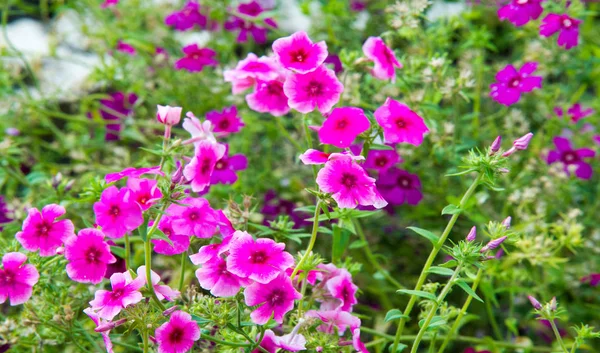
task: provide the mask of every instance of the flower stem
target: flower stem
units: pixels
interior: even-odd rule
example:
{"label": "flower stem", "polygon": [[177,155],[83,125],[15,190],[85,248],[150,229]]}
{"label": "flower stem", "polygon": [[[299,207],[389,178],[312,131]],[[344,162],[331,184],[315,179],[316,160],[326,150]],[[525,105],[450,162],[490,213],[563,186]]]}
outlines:
{"label": "flower stem", "polygon": [[147,286],[151,294],[153,300],[155,301],[162,311],[167,310],[164,306],[160,301],[156,295],[152,282],[151,277],[151,257],[152,251],[149,233],[147,240],[145,244],[145,260],[146,278]]}
{"label": "flower stem", "polygon": [[314,216],[312,231],[311,237],[307,248],[304,254],[298,264],[293,271],[290,277],[293,280],[295,276],[310,254],[315,244],[318,231],[319,223],[319,217],[320,211],[321,201],[319,200],[316,205]]}
{"label": "flower stem", "polygon": [[130,266],[130,244],[128,232],[127,234],[126,232],[124,237],[125,242],[124,247],[125,245],[125,257],[126,271],[129,271],[131,267]]}
{"label": "flower stem", "polygon": [[179,292],[181,292],[183,287],[184,281],[184,276],[186,265],[186,258],[187,252],[183,252],[181,255],[181,260],[180,275],[179,288],[178,286]]}
{"label": "flower stem", "polygon": [[548,320],[550,323],[553,331],[564,353],[569,353],[569,352],[563,341],[559,331],[558,330],[555,323],[553,318],[549,319],[551,320]]}
{"label": "flower stem", "polygon": [[149,345],[148,332],[146,328],[143,333],[143,353],[148,353],[149,349]]}
{"label": "flower stem", "polygon": [[[424,266],[416,284],[414,290],[421,290],[422,287],[427,277],[429,269],[445,242],[458,218],[460,213],[454,213],[448,223],[440,238],[432,250]],[[461,210],[464,207],[466,203],[472,195],[482,179],[481,173],[472,183],[463,196],[458,206]],[[396,332],[396,338],[392,346],[392,352],[396,352],[396,350],[406,322],[406,318],[401,318],[401,319]],[[411,295],[408,303],[403,313],[404,315],[409,316],[416,302],[417,298],[415,295]]]}
{"label": "flower stem", "polygon": [[493,331],[496,338],[496,339],[500,340],[502,339],[502,335],[494,314],[492,308],[491,302],[493,302],[486,296],[484,296],[485,300],[486,313],[487,313]]}

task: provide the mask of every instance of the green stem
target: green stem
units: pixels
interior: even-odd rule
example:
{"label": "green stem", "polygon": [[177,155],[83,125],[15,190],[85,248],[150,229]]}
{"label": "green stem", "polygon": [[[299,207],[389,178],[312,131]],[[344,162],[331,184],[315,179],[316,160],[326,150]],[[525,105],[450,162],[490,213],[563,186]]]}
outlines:
{"label": "green stem", "polygon": [[131,267],[130,264],[130,247],[129,236],[127,232],[124,237],[125,242],[124,247],[125,245],[125,257],[126,271],[129,271]]}
{"label": "green stem", "polygon": [[183,252],[181,255],[181,259],[180,276],[179,287],[179,292],[181,292],[183,287],[184,281],[184,276],[186,264],[186,258],[187,252]]}
{"label": "green stem", "polygon": [[152,250],[151,245],[150,238],[149,235],[145,244],[145,264],[147,284],[148,289],[150,292],[153,300],[155,301],[162,311],[166,310],[166,309],[157,296],[154,289],[151,278],[151,258]]}
{"label": "green stem", "polygon": [[[427,277],[429,269],[445,242],[458,218],[460,213],[457,213],[452,216],[440,238],[432,250],[424,266],[416,284],[414,290],[421,290],[422,287]],[[471,185],[464,194],[458,206],[462,210],[474,192],[481,180],[482,176],[478,175]],[[396,352],[397,347],[403,330],[407,320],[403,317],[401,319],[396,332],[396,338],[394,341],[392,348],[392,352]],[[416,302],[417,298],[415,295],[411,295],[408,303],[403,313],[404,315],[409,316]]]}
{"label": "green stem", "polygon": [[485,300],[486,313],[487,313],[492,329],[496,338],[496,339],[500,340],[502,339],[502,335],[500,329],[493,312],[491,303],[492,301],[486,296],[484,296]]}
{"label": "green stem", "polygon": [[569,353],[569,352],[563,341],[559,331],[558,330],[555,323],[553,318],[550,318],[548,321],[550,322],[552,329],[564,353]]}
{"label": "green stem", "polygon": [[319,217],[320,211],[321,201],[319,200],[316,205],[314,216],[313,226],[312,231],[311,237],[307,248],[304,254],[298,264],[293,271],[290,277],[293,280],[295,276],[310,254],[315,244],[318,231]]}
{"label": "green stem", "polygon": [[149,345],[148,332],[147,330],[144,330],[143,335],[143,353],[148,353],[149,349]]}

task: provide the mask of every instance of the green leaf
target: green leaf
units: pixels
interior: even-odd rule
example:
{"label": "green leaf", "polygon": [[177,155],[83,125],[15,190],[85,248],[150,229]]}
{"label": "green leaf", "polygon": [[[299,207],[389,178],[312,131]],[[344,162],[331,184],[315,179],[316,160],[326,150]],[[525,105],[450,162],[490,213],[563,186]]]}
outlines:
{"label": "green leaf", "polygon": [[367,242],[365,241],[360,240],[356,240],[349,244],[349,249],[356,249],[361,248],[367,245]]}
{"label": "green leaf", "polygon": [[146,242],[147,240],[147,232],[148,230],[146,224],[147,226],[147,220],[145,220],[144,224],[141,225],[138,229],[139,234],[143,241]]}
{"label": "green leaf", "polygon": [[461,280],[456,281],[456,283],[459,287],[460,287],[468,294],[477,300],[483,303],[484,302],[472,289],[467,283]]}
{"label": "green leaf", "polygon": [[390,344],[388,349],[389,353],[400,353],[405,350],[408,346],[404,344],[400,343],[398,343],[397,347],[395,352],[392,352],[393,346],[393,344]]}
{"label": "green leaf", "polygon": [[125,249],[121,247],[115,246],[110,246],[111,252],[119,257],[123,259],[125,258]]}
{"label": "green leaf", "polygon": [[445,176],[449,177],[452,176],[458,176],[468,174],[472,172],[476,171],[476,169],[471,169],[473,168],[463,171],[454,173],[446,174]]}
{"label": "green leaf", "polygon": [[[446,324],[447,322],[445,319],[439,316],[434,316],[430,322],[426,330],[432,329]],[[423,319],[419,321],[419,327],[422,327],[426,319]]]}
{"label": "green leaf", "polygon": [[347,231],[340,227],[336,224],[333,224],[333,230],[332,237],[333,235],[332,254],[332,262],[334,262],[342,257],[349,243],[350,237]]}
{"label": "green leaf", "polygon": [[405,315],[398,309],[392,309],[387,312],[385,317],[384,322],[387,322],[403,318],[407,318],[408,319],[409,317]]}
{"label": "green leaf", "polygon": [[406,227],[409,229],[424,237],[429,240],[435,245],[439,241],[439,237],[433,233],[427,230],[416,227]]}
{"label": "green leaf", "polygon": [[199,325],[203,325],[208,323],[212,321],[209,320],[204,318],[202,318],[196,315],[192,314],[191,315],[192,319],[198,323]]}
{"label": "green leaf", "polygon": [[445,276],[452,276],[454,273],[454,271],[448,268],[442,267],[433,266],[429,268],[428,273],[432,273]]}
{"label": "green leaf", "polygon": [[454,205],[450,204],[445,207],[444,208],[442,211],[442,215],[449,214],[453,215],[461,212],[461,209],[458,207]]}
{"label": "green leaf", "polygon": [[412,295],[435,301],[437,300],[437,298],[433,293],[422,291],[403,289],[399,289],[401,290],[397,290],[397,293]]}
{"label": "green leaf", "polygon": [[446,262],[441,264],[440,267],[451,268],[457,267],[458,263],[456,260],[450,260]]}
{"label": "green leaf", "polygon": [[174,245],[170,238],[167,237],[163,232],[158,229],[157,228],[153,235],[153,239],[160,239],[165,241],[169,243],[169,245],[173,246]]}
{"label": "green leaf", "polygon": [[371,144],[370,147],[371,150],[394,150],[394,147],[392,147],[387,145],[377,144]]}
{"label": "green leaf", "polygon": [[331,220],[331,216],[327,205],[325,203],[321,203],[320,206],[322,210],[329,220]]}

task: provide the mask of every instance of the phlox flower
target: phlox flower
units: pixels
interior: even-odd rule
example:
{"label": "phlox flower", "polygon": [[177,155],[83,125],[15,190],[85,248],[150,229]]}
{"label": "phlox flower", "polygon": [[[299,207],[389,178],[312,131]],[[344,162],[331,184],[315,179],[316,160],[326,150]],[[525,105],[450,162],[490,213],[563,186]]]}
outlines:
{"label": "phlox flower", "polygon": [[[272,353],[276,353],[280,347],[278,338],[272,330],[267,329],[264,334],[258,346],[264,350],[258,348],[257,348],[250,353],[260,353],[264,352],[263,350],[268,351],[266,352]],[[257,337],[257,341],[258,339],[261,337]]]}
{"label": "phlox flower", "polygon": [[361,329],[357,328],[353,330],[352,331],[352,339],[353,347],[357,352],[362,353],[369,353],[365,345],[360,339],[360,330]]}
{"label": "phlox flower", "polygon": [[[265,18],[259,26],[257,21],[249,21],[240,17],[234,16],[224,24],[224,28],[229,31],[235,31],[239,29],[239,33],[236,39],[238,43],[245,43],[248,39],[248,34],[251,34],[257,44],[264,44],[267,40],[268,27],[277,28],[277,26],[274,20],[270,18]],[[262,14],[265,10],[261,6],[258,1],[254,0],[250,2],[239,4],[237,8],[237,12],[248,17],[255,18]]]}
{"label": "phlox flower", "polygon": [[[165,299],[168,301],[172,301],[180,296],[180,292],[171,288],[167,285],[160,285],[159,283],[161,279],[159,275],[155,272],[151,270],[151,282],[158,299],[161,300]],[[142,281],[142,286],[147,285],[146,268],[145,266],[140,266],[137,270],[137,276],[136,280],[139,279]],[[129,272],[124,273],[131,278]]]}
{"label": "phlox flower", "polygon": [[157,180],[133,178],[129,178],[127,182],[127,187],[130,192],[130,199],[134,202],[138,204],[143,211],[147,210],[155,203],[163,197],[161,190],[157,186],[158,182]]}
{"label": "phlox flower", "polygon": [[196,270],[195,274],[202,288],[211,292],[211,294],[217,297],[230,297],[235,295],[239,292],[240,288],[250,285],[252,281],[246,278],[242,278],[232,273],[228,270],[226,260],[219,256],[218,255],[203,263],[200,268]]}
{"label": "phlox flower", "polygon": [[579,26],[582,21],[571,17],[566,14],[559,15],[561,14],[550,13],[543,18],[540,27],[540,36],[547,37],[554,35],[556,32],[560,32],[557,41],[558,45],[568,50],[578,45],[579,37]]}
{"label": "phlox flower", "polygon": [[256,282],[246,288],[244,292],[245,304],[249,306],[259,306],[250,315],[252,322],[259,325],[266,324],[272,316],[275,321],[279,323],[283,323],[283,318],[286,313],[293,309],[295,300],[300,299],[302,296],[293,286],[290,278],[285,273],[281,273],[267,284]]}
{"label": "phlox flower", "polygon": [[495,77],[497,82],[490,85],[491,90],[490,95],[497,102],[504,105],[509,106],[518,102],[522,93],[531,92],[533,89],[542,87],[542,77],[530,75],[536,70],[538,64],[535,62],[527,62],[522,66],[518,72],[513,65],[508,65],[503,69],[497,73]]}
{"label": "phlox flower", "polygon": [[278,65],[273,58],[263,56],[259,58],[253,53],[249,53],[247,57],[239,62],[234,69],[226,70],[223,72],[225,82],[232,82],[232,94],[239,94],[246,90],[254,87],[258,81],[269,81],[279,79],[281,75],[279,66]]}
{"label": "phlox flower", "polygon": [[372,71],[373,76],[378,79],[383,80],[391,79],[394,83],[396,78],[395,69],[398,68],[403,68],[402,64],[398,61],[392,49],[388,47],[380,37],[369,37],[363,45],[363,52],[368,59],[374,62],[374,67]]}
{"label": "phlox flower", "polygon": [[375,150],[371,149],[368,153],[364,166],[365,169],[378,171],[380,173],[384,172],[398,163],[402,163],[403,161],[394,147],[391,147],[394,149],[388,150]]}
{"label": "phlox flower", "polygon": [[[105,127],[106,131],[105,136],[105,140],[108,141],[119,140],[121,128],[122,128],[121,123],[124,119],[133,113],[133,107],[138,98],[136,94],[130,93],[117,92],[110,94],[108,98],[100,99],[99,101],[100,105],[99,112],[102,119],[109,122]],[[91,119],[92,117],[91,112],[87,116]]]}
{"label": "phlox flower", "polygon": [[596,287],[597,286],[600,284],[600,273],[593,273],[589,275],[582,278],[581,281],[584,282],[589,282],[590,286]]}
{"label": "phlox flower", "polygon": [[370,128],[370,123],[362,109],[353,107],[339,107],[334,109],[327,117],[322,126],[318,132],[320,142],[324,144],[330,144],[339,148],[348,148],[357,136],[366,131]]}
{"label": "phlox flower", "polygon": [[591,158],[595,157],[595,151],[591,149],[587,148],[573,149],[571,143],[568,139],[561,137],[554,137],[554,143],[557,149],[549,151],[547,158],[547,163],[550,164],[560,162],[564,165],[564,171],[568,174],[574,173],[577,178],[584,179],[590,179],[593,172],[591,165],[586,162],[583,158]]}
{"label": "phlox flower", "polygon": [[416,174],[412,174],[398,168],[394,167],[380,174],[377,184],[378,189],[386,200],[392,205],[400,205],[406,203],[410,205],[417,205],[423,197],[421,190],[422,188],[420,180]]}
{"label": "phlox flower", "polygon": [[294,260],[291,254],[285,251],[285,243],[276,243],[273,239],[264,238],[254,239],[249,233],[242,231],[236,231],[231,240],[229,246],[229,254],[227,258],[227,269],[232,273],[243,278],[249,278],[262,284],[266,284],[272,281],[282,272],[294,264]]}
{"label": "phlox flower", "polygon": [[[295,352],[303,350],[306,350],[305,343],[306,345],[306,340],[304,336],[296,332],[291,333],[280,337],[276,336],[272,330],[268,329],[265,332],[260,342],[259,346],[270,353],[274,353],[280,348],[286,351]],[[254,353],[258,353],[263,352],[259,348],[251,352]]]}
{"label": "phlox flower", "polygon": [[180,122],[182,109],[181,107],[172,107],[168,105],[166,106],[157,105],[157,112],[156,117],[158,122],[165,125],[170,125],[170,126],[178,124]]}
{"label": "phlox flower", "polygon": [[204,30],[207,26],[207,17],[200,12],[200,5],[195,1],[192,0],[187,2],[181,10],[175,11],[168,15],[165,19],[165,24],[173,28],[178,31],[185,31],[192,28],[196,25]]}
{"label": "phlox flower", "polygon": [[[97,327],[107,324],[108,322],[99,317],[97,313],[96,313],[91,309],[93,308],[87,308],[82,311],[95,323]],[[108,331],[102,331],[101,333],[105,346],[107,353],[114,353],[113,346],[112,342],[109,335],[110,330],[106,330]]]}
{"label": "phlox flower", "polygon": [[4,196],[0,195],[0,232],[3,229],[1,225],[4,223],[8,223],[12,221],[13,220],[11,214],[11,213],[6,202],[5,201]]}
{"label": "phlox flower", "polygon": [[544,0],[511,0],[510,2],[498,10],[498,15],[500,20],[509,20],[514,25],[518,27],[526,24],[531,20],[536,20],[542,14],[543,10],[541,3]]}
{"label": "phlox flower", "polygon": [[130,305],[140,302],[143,298],[142,294],[138,290],[144,286],[145,279],[138,277],[133,281],[128,271],[123,273],[114,273],[110,278],[112,291],[104,290],[100,290],[96,291],[94,299],[89,302],[91,308],[97,313],[99,317],[108,320],[112,320],[123,309]]}
{"label": "phlox flower", "polygon": [[184,129],[190,133],[191,138],[183,143],[192,143],[196,146],[202,141],[206,140],[213,143],[216,143],[216,140],[212,132],[212,124],[208,119],[202,122],[191,112],[186,113],[187,118],[185,118],[182,125]]}
{"label": "phlox flower", "polygon": [[319,165],[324,164],[328,161],[331,154],[320,151],[313,149],[309,149],[299,156],[299,159],[306,165]]}
{"label": "phlox flower", "polygon": [[352,278],[349,272],[345,271],[338,275],[328,280],[325,285],[330,295],[336,300],[338,304],[337,308],[326,308],[329,309],[339,309],[343,311],[352,311],[353,305],[357,303],[356,294],[358,287],[352,282]]}
{"label": "phlox flower", "polygon": [[27,260],[26,255],[18,252],[8,252],[2,258],[2,269],[0,269],[0,304],[4,303],[8,298],[11,306],[19,305],[28,301],[32,294],[32,289],[39,279],[39,274],[34,265],[30,264],[23,265]]}
{"label": "phlox flower", "polygon": [[237,154],[232,156],[228,156],[228,151],[229,145],[225,144],[225,152],[221,158],[216,162],[210,181],[211,184],[215,184],[219,183],[226,184],[232,184],[236,182],[238,178],[236,172],[237,171],[245,170],[248,166],[248,162],[246,156],[242,154]]}
{"label": "phlox flower", "polygon": [[329,334],[333,334],[337,328],[339,335],[343,335],[348,327],[352,331],[357,328],[360,327],[361,323],[360,319],[345,311],[339,310],[310,310],[304,315],[309,318],[318,318],[324,323],[318,327],[318,330]]}
{"label": "phlox flower", "polygon": [[180,201],[184,206],[173,204],[167,210],[167,214],[173,217],[172,223],[172,228],[175,234],[190,235],[194,235],[200,238],[208,238],[212,237],[218,227],[220,218],[217,212],[211,208],[209,203],[206,199],[200,198],[189,198],[189,197]]}
{"label": "phlox flower", "polygon": [[200,192],[210,185],[210,181],[216,164],[224,155],[226,151],[226,147],[221,144],[216,144],[206,140],[199,142],[195,149],[195,155],[190,162],[184,169],[183,174],[186,179],[191,182],[192,191]]}
{"label": "phlox flower", "polygon": [[118,51],[131,56],[135,56],[137,53],[136,49],[131,45],[119,39],[115,48]]}
{"label": "phlox flower", "polygon": [[299,31],[288,37],[280,38],[274,41],[272,46],[275,56],[282,67],[302,74],[310,72],[314,70],[324,62],[328,55],[326,42],[322,41],[313,43],[304,31]]}
{"label": "phlox flower", "polygon": [[104,2],[99,6],[103,9],[116,6],[119,2],[119,0],[104,0]]}
{"label": "phlox flower", "polygon": [[287,114],[291,109],[288,103],[289,99],[284,90],[284,82],[278,79],[268,80],[270,81],[257,80],[255,90],[250,94],[246,95],[245,99],[250,109],[258,112],[270,114],[277,117]]}
{"label": "phlox flower", "polygon": [[[594,110],[590,108],[584,110],[579,102],[571,106],[567,111],[568,116],[574,124],[575,123],[584,118],[593,114]],[[564,115],[563,108],[559,107],[555,107],[554,110],[555,114],[561,119]]]}
{"label": "phlox flower", "polygon": [[284,215],[288,216],[290,221],[294,223],[294,228],[298,229],[313,223],[303,220],[308,217],[304,217],[295,210],[297,206],[293,201],[285,199],[277,195],[277,194],[274,190],[270,190],[265,193],[263,206],[260,212],[264,217],[263,225],[269,226],[270,222],[276,220],[279,215]]}
{"label": "phlox flower", "polygon": [[[306,276],[306,278],[302,278],[302,280],[306,280],[309,284],[314,285],[316,283],[318,275],[318,271],[316,270],[310,270]],[[298,280],[300,280],[303,275],[305,271],[303,270],[298,270],[294,279],[294,284]],[[295,268],[294,266],[291,267],[285,270],[286,275],[291,276]]]}
{"label": "phlox flower", "polygon": [[16,238],[26,250],[33,251],[40,250],[40,256],[51,256],[56,254],[56,251],[64,242],[68,238],[75,235],[73,223],[67,219],[57,221],[56,219],[64,215],[66,211],[64,207],[56,204],[51,204],[43,207],[41,212],[36,208],[30,208],[27,216],[23,223],[22,230],[15,235]]}
{"label": "phlox flower", "polygon": [[[152,239],[151,241],[154,245],[154,251],[157,253],[171,256],[185,252],[189,248],[190,242],[190,237],[187,235],[177,234],[173,229],[172,222],[174,217],[170,216],[163,216],[159,222],[158,229],[170,239],[172,243],[172,245],[164,239]],[[154,223],[149,223],[150,228]]]}
{"label": "phlox flower", "polygon": [[101,282],[107,270],[108,264],[116,263],[116,258],[111,254],[109,245],[104,240],[104,234],[99,230],[90,228],[86,228],[79,231],[78,235],[67,239],[65,243],[65,257],[69,262],[66,267],[67,273],[72,280],[83,283],[88,283],[97,284]]}
{"label": "phlox flower", "polygon": [[337,74],[343,72],[343,66],[341,61],[338,55],[333,54],[329,54],[325,60],[324,63],[328,65],[329,68],[333,69],[333,71]]}
{"label": "phlox flower", "polygon": [[193,321],[191,315],[182,311],[176,311],[170,316],[169,321],[165,323],[156,329],[155,334],[158,345],[158,353],[183,353],[189,351],[193,346],[195,341],[199,339],[201,335],[200,329],[195,321]]}
{"label": "phlox flower", "polygon": [[227,238],[230,238],[233,234],[236,231],[231,222],[227,217],[223,211],[224,210],[217,210],[216,212],[217,226],[218,224],[219,231],[223,238],[223,242],[225,242]]}
{"label": "phlox flower", "polygon": [[110,186],[102,192],[100,200],[93,205],[95,215],[97,224],[102,227],[102,232],[110,238],[119,238],[123,236],[127,233],[139,227],[144,221],[141,208],[133,198],[132,192],[127,188],[121,188],[120,190],[115,186]]}
{"label": "phlox flower", "polygon": [[429,132],[429,130],[424,122],[423,118],[409,108],[408,106],[388,97],[383,105],[377,109],[374,113],[377,122],[383,129],[385,141],[389,143],[407,143],[418,146],[423,142],[423,138],[425,133]]}
{"label": "phlox flower", "polygon": [[318,173],[316,181],[322,191],[332,194],[332,198],[337,202],[339,208],[356,208],[357,205],[369,206],[371,205],[377,208],[385,207],[387,203],[381,196],[375,186],[375,180],[367,175],[366,171],[353,160],[352,156],[339,154],[337,158],[332,160],[330,159]]}
{"label": "phlox flower", "polygon": [[287,77],[283,86],[283,90],[288,99],[288,105],[292,108],[300,112],[305,114],[317,109],[323,114],[328,113],[339,100],[344,88],[340,81],[336,77],[334,72],[322,65],[313,71],[303,74],[292,74]]}
{"label": "phlox flower", "polygon": [[123,178],[128,177],[132,177],[137,178],[142,175],[147,174],[152,174],[164,176],[164,172],[160,171],[160,166],[154,166],[156,167],[136,168],[127,168],[119,172],[114,173],[110,173],[105,176],[105,182],[110,183],[115,182]]}
{"label": "phlox flower", "polygon": [[198,253],[188,256],[194,265],[201,265],[221,256],[223,254],[229,251],[229,247],[230,241],[233,237],[225,237],[221,243],[215,243],[203,246],[199,249]]}
{"label": "phlox flower", "polygon": [[215,110],[211,111],[206,114],[206,119],[211,122],[214,127],[213,131],[221,136],[226,136],[233,133],[239,132],[244,125],[239,114],[236,106],[233,106],[224,108],[221,112]]}
{"label": "phlox flower", "polygon": [[191,44],[181,48],[185,56],[175,62],[175,69],[180,70],[184,69],[190,72],[198,72],[202,71],[205,66],[217,66],[219,62],[215,59],[216,53],[215,51],[209,48],[201,48],[196,44]]}

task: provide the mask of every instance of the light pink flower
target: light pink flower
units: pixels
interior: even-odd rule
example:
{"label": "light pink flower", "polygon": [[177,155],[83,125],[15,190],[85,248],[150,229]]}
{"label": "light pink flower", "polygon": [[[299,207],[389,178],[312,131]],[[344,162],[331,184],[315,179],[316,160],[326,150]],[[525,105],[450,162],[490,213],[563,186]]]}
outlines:
{"label": "light pink flower", "polygon": [[191,315],[182,311],[177,311],[170,316],[169,321],[165,323],[156,329],[155,333],[158,344],[158,353],[183,353],[192,349],[194,342],[200,338],[201,334],[200,329],[195,321],[193,321]]}
{"label": "light pink flower", "polygon": [[114,238],[119,238],[123,236],[127,233],[138,228],[144,221],[141,208],[132,197],[132,192],[127,188],[121,188],[120,190],[115,186],[110,186],[102,192],[100,201],[94,203],[93,207],[96,218],[96,223],[102,227],[102,232],[109,237]]}
{"label": "light pink flower", "polygon": [[290,111],[290,107],[288,104],[288,97],[284,91],[284,83],[280,80],[272,80],[268,81],[258,80],[254,92],[250,94],[246,95],[246,101],[251,110],[263,113],[269,113],[276,117],[285,115]]}
{"label": "light pink flower", "polygon": [[196,146],[202,141],[206,140],[213,143],[216,143],[216,140],[212,132],[212,123],[208,120],[202,122],[191,112],[186,113],[187,118],[185,118],[183,124],[182,123],[183,128],[191,134],[191,138],[183,143],[192,143]]}
{"label": "light pink flower", "polygon": [[72,280],[83,283],[88,283],[97,284],[101,282],[106,272],[108,264],[116,263],[116,258],[111,254],[109,245],[104,240],[104,234],[99,230],[90,228],[86,228],[79,231],[77,236],[69,238],[65,243],[65,257],[69,262],[66,267],[67,273]]}
{"label": "light pink flower", "polygon": [[348,148],[357,136],[366,131],[370,128],[370,123],[362,109],[353,107],[340,107],[332,110],[324,122],[318,133],[321,143],[330,144],[339,148]]}
{"label": "light pink flower", "polygon": [[385,207],[387,203],[380,195],[375,185],[375,180],[367,175],[366,171],[355,162],[350,155],[341,155],[333,160],[330,159],[318,173],[316,181],[322,191],[332,194],[332,198],[337,202],[339,208],[356,208],[357,205],[372,206],[379,208]]}
{"label": "light pink flower", "polygon": [[96,291],[94,299],[89,302],[91,308],[97,313],[99,317],[108,320],[112,320],[123,309],[130,305],[135,304],[141,301],[143,297],[139,290],[144,284],[145,280],[139,277],[132,281],[129,271],[122,273],[114,273],[110,278],[112,291],[104,290],[100,290]]}
{"label": "light pink flower", "polygon": [[66,213],[65,207],[55,204],[51,204],[43,207],[41,212],[36,208],[29,208],[27,218],[23,221],[22,231],[18,232],[15,237],[26,250],[33,251],[40,250],[40,256],[51,256],[56,254],[56,250],[61,246],[68,237],[74,236],[74,224],[68,219],[57,221],[55,220]]}
{"label": "light pink flower", "polygon": [[353,346],[356,351],[360,353],[369,353],[365,345],[360,339],[360,330],[361,329],[357,328],[353,330],[352,331],[352,338]]}
{"label": "light pink flower", "polygon": [[413,111],[408,106],[388,97],[386,102],[374,112],[374,116],[379,124],[383,129],[385,141],[391,143],[407,143],[418,146],[423,142],[424,133],[430,132],[425,124],[423,118]]}
{"label": "light pink flower", "polygon": [[296,352],[306,350],[306,339],[303,334],[296,333],[299,326],[298,324],[291,333],[279,337],[279,344],[282,349],[286,351]]}
{"label": "light pink flower", "polygon": [[256,282],[246,288],[244,292],[245,304],[249,306],[259,306],[250,315],[252,322],[259,325],[266,324],[272,316],[275,321],[279,323],[283,323],[283,318],[286,313],[293,309],[295,300],[300,299],[302,296],[293,286],[290,278],[285,273],[282,273],[267,284]]}
{"label": "light pink flower", "polygon": [[258,81],[269,81],[278,79],[281,75],[278,65],[273,58],[265,57],[264,56],[259,58],[253,53],[249,53],[246,59],[240,61],[234,69],[224,71],[224,81],[232,83],[232,94],[239,94],[246,90],[254,87]]}
{"label": "light pink flower", "polygon": [[305,114],[317,109],[323,114],[328,113],[339,100],[344,88],[335,75],[333,71],[322,65],[313,71],[305,74],[292,74],[287,77],[283,86],[284,93],[288,98],[288,105],[300,112]]}
{"label": "light pink flower", "polygon": [[543,10],[541,3],[544,0],[511,0],[510,2],[498,10],[498,15],[500,20],[504,20],[508,19],[514,25],[518,27],[526,24],[531,20],[536,20],[542,14]]}
{"label": "light pink flower", "polygon": [[235,295],[239,292],[240,288],[250,285],[252,281],[248,279],[241,278],[228,270],[226,261],[221,257],[217,256],[203,263],[201,268],[197,269],[195,273],[201,287],[206,290],[210,290],[211,294],[217,297],[230,297]]}
{"label": "light pink flower", "polygon": [[226,107],[220,112],[216,110],[211,111],[206,114],[206,119],[211,122],[214,127],[213,131],[221,136],[226,136],[233,133],[239,132],[244,125],[239,114],[236,106],[232,106],[230,107]]}
{"label": "light pink flower", "polygon": [[[87,308],[82,311],[95,323],[97,327],[107,324],[108,322],[99,317],[97,313],[96,313],[91,309],[93,308]],[[108,331],[103,331],[102,330],[101,335],[103,339],[107,353],[114,353],[113,349],[113,345],[109,335],[110,330],[106,330]]]}
{"label": "light pink flower", "polygon": [[[190,237],[186,235],[177,234],[173,229],[172,225],[173,217],[169,216],[163,216],[159,222],[158,229],[164,233],[171,241],[172,245],[164,239],[152,239],[151,241],[154,245],[154,251],[157,253],[171,256],[185,252],[189,248],[190,242]],[[149,224],[150,228],[153,224],[152,222]]]}
{"label": "light pink flower", "polygon": [[160,171],[160,166],[154,166],[156,167],[138,168],[127,168],[119,172],[114,173],[110,173],[105,176],[105,182],[110,183],[115,182],[125,177],[138,177],[144,174],[152,174],[164,176],[164,172]]}
{"label": "light pink flower", "polygon": [[374,67],[372,73],[374,77],[383,80],[391,79],[394,83],[396,78],[395,69],[404,67],[397,59],[394,53],[385,43],[380,37],[369,37],[363,45],[363,52],[367,58],[374,62]]}
{"label": "light pink flower", "polygon": [[526,62],[518,72],[513,65],[508,65],[503,69],[497,73],[495,78],[497,82],[490,85],[491,90],[490,95],[497,102],[504,105],[509,106],[518,102],[522,93],[530,92],[536,88],[542,88],[542,77],[530,75],[536,70],[538,64],[535,62]]}
{"label": "light pink flower", "polygon": [[190,162],[184,169],[183,174],[185,178],[191,182],[192,190],[196,192],[200,192],[206,189],[210,184],[211,177],[214,170],[215,165],[219,159],[223,157],[226,151],[226,147],[221,144],[215,144],[205,140],[199,142],[195,149],[195,155]]}
{"label": "light pink flower", "polygon": [[158,122],[165,125],[171,125],[169,126],[175,125],[179,123],[181,118],[182,108],[178,107],[165,106],[157,105],[157,112],[156,117]]}
{"label": "light pink flower", "polygon": [[260,238],[255,241],[249,233],[242,231],[236,231],[229,245],[229,255],[227,258],[227,269],[232,273],[243,278],[249,278],[262,284],[268,283],[275,279],[280,273],[293,265],[294,261],[293,257],[288,252],[284,251],[285,243],[276,243],[274,240],[266,238]]}
{"label": "light pink flower", "polygon": [[157,180],[145,179],[129,178],[127,182],[127,186],[130,191],[130,199],[139,205],[142,210],[145,211],[149,209],[157,201],[161,199],[163,195],[161,191],[157,186],[158,182]]}
{"label": "light pink flower", "polygon": [[326,287],[330,295],[337,300],[339,304],[337,308],[332,308],[351,312],[353,305],[357,303],[356,294],[358,288],[352,281],[352,277],[349,272],[343,271],[341,274],[330,279],[326,282]]}
{"label": "light pink flower", "polygon": [[331,154],[320,151],[313,149],[309,149],[298,157],[305,165],[318,165],[325,164],[328,160]]}
{"label": "light pink flower", "polygon": [[280,38],[274,41],[272,46],[275,56],[281,65],[285,68],[303,74],[313,71],[324,62],[328,55],[326,42],[322,41],[313,43],[304,31],[299,31],[288,37]]}
{"label": "light pink flower", "polygon": [[540,26],[540,35],[544,37],[548,37],[560,31],[557,41],[558,45],[568,50],[578,45],[579,39],[579,26],[582,21],[571,17],[566,14],[559,15],[561,14],[550,13],[544,17]]}
{"label": "light pink flower", "polygon": [[[159,275],[155,272],[151,270],[151,280],[153,287],[158,299],[161,300],[165,299],[168,301],[172,301],[176,298],[180,296],[180,292],[171,288],[167,285],[160,285],[159,283],[161,279]],[[140,266],[136,271],[138,276],[135,280],[139,279],[142,280],[142,286],[147,285],[146,268],[145,266]]]}
{"label": "light pink flower", "polygon": [[3,255],[2,262],[3,267],[0,271],[0,304],[4,303],[8,298],[11,306],[19,305],[28,301],[32,294],[32,289],[39,279],[39,274],[34,265],[29,264],[23,265],[27,260],[26,255],[16,252],[10,252]]}
{"label": "light pink flower", "polygon": [[307,317],[312,317],[320,319],[324,324],[320,326],[317,329],[328,334],[333,334],[336,328],[340,336],[344,334],[345,330],[349,327],[351,331],[361,326],[361,322],[359,318],[355,317],[348,312],[337,310],[319,310],[321,311],[310,310],[304,315]]}
{"label": "light pink flower", "polygon": [[179,202],[186,206],[172,205],[167,209],[167,213],[173,217],[172,223],[172,227],[175,234],[194,235],[200,238],[209,238],[214,235],[220,221],[220,216],[215,210],[211,208],[207,200],[200,198],[187,198]]}

